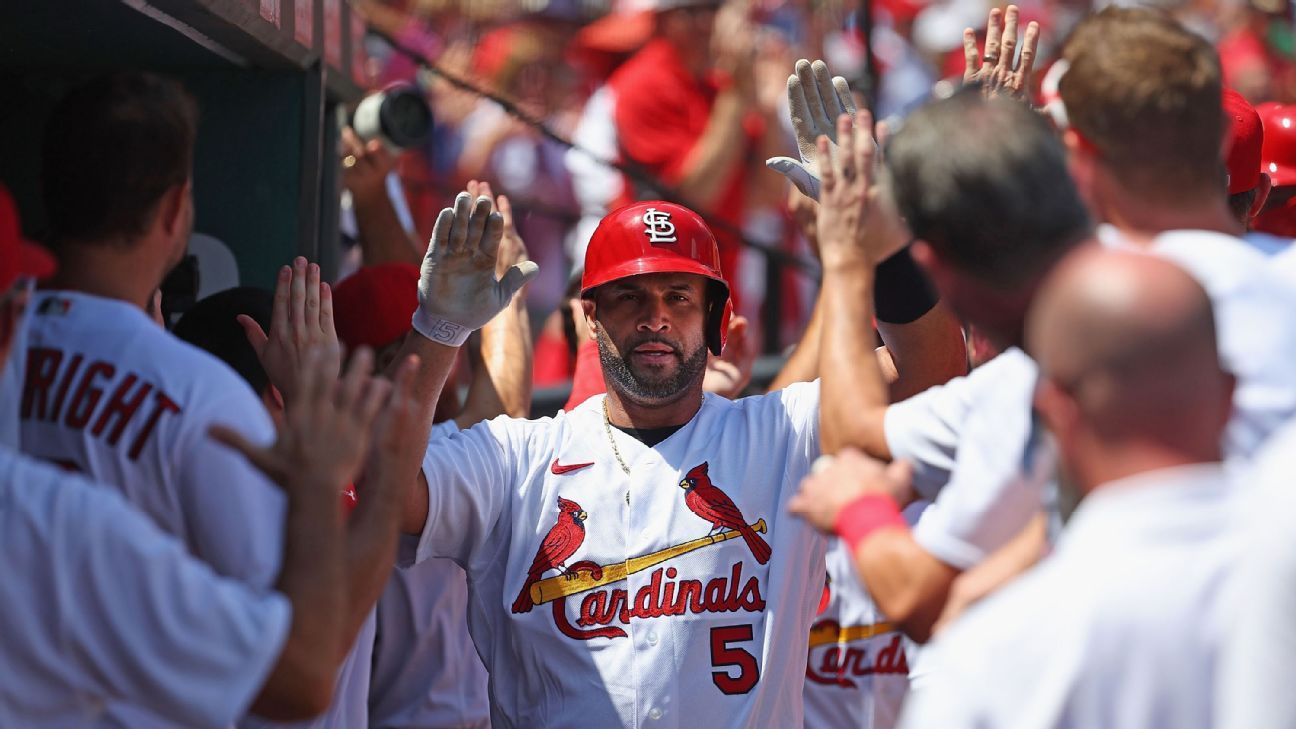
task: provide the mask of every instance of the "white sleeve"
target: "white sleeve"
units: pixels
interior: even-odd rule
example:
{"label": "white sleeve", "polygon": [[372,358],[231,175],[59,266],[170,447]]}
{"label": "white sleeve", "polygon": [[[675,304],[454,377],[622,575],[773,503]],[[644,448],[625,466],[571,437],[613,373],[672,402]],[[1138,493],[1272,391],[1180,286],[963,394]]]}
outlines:
{"label": "white sleeve", "polygon": [[[777,395],[788,419],[792,437],[790,447],[805,459],[806,464],[812,463],[821,453],[820,438],[820,397],[821,389],[819,379],[812,382],[795,383],[784,388]],[[799,483],[792,483],[793,493],[799,488]]]}
{"label": "white sleeve", "polygon": [[1296,422],[1269,441],[1257,461],[1252,483],[1239,482],[1251,488],[1241,496],[1242,504],[1238,515],[1244,540],[1238,567],[1227,586],[1228,630],[1221,632],[1233,636],[1223,644],[1215,726],[1225,729],[1285,729],[1296,725],[1296,693],[1291,690],[1291,678],[1296,675],[1296,491],[1292,490],[1291,475],[1296,469]]}
{"label": "white sleeve", "polygon": [[215,441],[208,434],[209,426],[216,423],[233,428],[254,443],[267,444],[275,440],[274,426],[263,406],[247,386],[231,390],[220,402],[220,410],[215,412],[187,412],[184,424],[186,431],[181,439],[185,453],[180,459],[180,512],[185,515],[187,532],[192,552],[219,573],[258,586],[270,586],[277,580],[282,554],[286,500],[281,490],[237,452]]}
{"label": "white sleeve", "polygon": [[911,461],[914,468],[914,487],[922,498],[932,500],[949,479],[954,468],[957,451],[975,392],[986,383],[997,378],[1015,356],[1011,350],[980,366],[967,376],[954,378],[942,385],[932,387],[919,394],[888,407],[885,413],[884,428],[887,444],[893,458]]}
{"label": "white sleeve", "polygon": [[1054,449],[1035,420],[1031,406],[1035,379],[1020,372],[997,382],[995,387],[984,387],[972,401],[972,411],[964,423],[954,473],[915,527],[914,538],[923,548],[949,565],[966,571],[1012,539],[1042,507],[1044,486],[1055,470]]}
{"label": "white sleeve", "polygon": [[422,466],[428,489],[428,515],[414,555],[414,563],[433,557],[447,557],[465,567],[490,534],[511,503],[511,493],[517,486],[516,464],[522,461],[514,455],[516,446],[524,437],[516,430],[526,422],[501,416],[475,425],[469,429],[430,438]]}
{"label": "white sleeve", "polygon": [[[188,726],[228,726],[249,707],[276,661],[290,628],[291,608],[286,598],[268,590],[256,590],[216,575],[113,491],[29,461],[13,473],[26,493],[5,509],[4,544],[39,550],[39,561],[27,559],[32,568],[21,585],[12,573],[6,587],[18,587],[20,595],[4,590],[6,651],[33,657],[32,664],[53,670],[51,679],[84,695],[127,702]],[[26,572],[21,554],[7,569]]]}

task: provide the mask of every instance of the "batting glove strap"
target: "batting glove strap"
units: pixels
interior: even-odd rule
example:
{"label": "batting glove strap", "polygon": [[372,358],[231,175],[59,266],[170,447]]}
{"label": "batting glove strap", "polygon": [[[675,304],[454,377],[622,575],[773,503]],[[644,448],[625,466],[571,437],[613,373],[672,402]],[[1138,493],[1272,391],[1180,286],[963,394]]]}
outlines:
{"label": "batting glove strap", "polygon": [[421,308],[416,308],[412,318],[412,326],[415,331],[432,341],[451,347],[457,347],[462,346],[475,329],[448,320],[432,317]]}
{"label": "batting glove strap", "polygon": [[857,498],[842,509],[835,520],[834,531],[848,546],[853,555],[866,538],[879,529],[891,527],[908,528],[895,500],[890,495],[879,493],[869,493]]}

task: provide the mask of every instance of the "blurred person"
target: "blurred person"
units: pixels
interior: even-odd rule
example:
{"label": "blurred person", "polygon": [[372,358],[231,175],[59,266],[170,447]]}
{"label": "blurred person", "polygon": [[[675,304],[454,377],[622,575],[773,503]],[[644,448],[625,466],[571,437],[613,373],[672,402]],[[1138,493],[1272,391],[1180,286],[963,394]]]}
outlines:
{"label": "blurred person", "polygon": [[1229,208],[1247,232],[1242,239],[1267,255],[1277,252],[1278,241],[1264,235],[1252,235],[1252,225],[1256,217],[1265,206],[1272,188],[1272,178],[1262,169],[1263,129],[1261,118],[1254,107],[1238,92],[1226,87],[1222,91],[1222,104],[1229,126],[1225,164]]}
{"label": "blurred person", "polygon": [[[267,442],[273,435],[272,420],[253,390],[223,362],[157,328],[143,310],[164,276],[184,254],[193,220],[191,165],[198,112],[190,96],[175,82],[150,74],[120,73],[94,79],[70,91],[50,115],[43,148],[43,192],[60,273],[33,299],[21,417],[23,446],[28,452],[118,488],[128,500],[220,574],[265,588],[279,571],[285,502],[282,492],[241,457],[207,438],[207,429],[217,421],[245,433],[252,442]],[[299,259],[296,271],[284,266],[278,283],[299,316],[273,329],[266,369],[290,410],[296,397],[300,357],[288,357],[282,341],[291,337],[295,344],[331,344],[319,322],[331,316],[329,288],[319,283],[319,268]],[[347,545],[359,573],[351,574],[353,599],[362,601],[382,588],[371,572],[358,568],[364,561],[379,562],[390,545],[380,533]],[[135,726],[166,724],[133,708],[110,703],[106,711],[110,719]],[[344,706],[340,699],[322,720],[358,727],[364,706]]]}
{"label": "blurred person", "polygon": [[1214,302],[1224,364],[1238,379],[1236,414],[1227,431],[1226,455],[1246,458],[1284,421],[1296,413],[1296,372],[1289,364],[1296,351],[1296,300],[1287,284],[1273,275],[1264,256],[1239,239],[1244,227],[1229,210],[1222,150],[1230,131],[1221,112],[1221,78],[1216,53],[1206,42],[1158,11],[1111,7],[1082,21],[1063,51],[1070,67],[1058,85],[1070,126],[1063,132],[1071,171],[1084,198],[1100,222],[1099,237],[1106,245],[1145,249],[1179,263],[1203,284]]}
{"label": "blurred person", "polygon": [[1230,518],[1237,492],[1222,463],[1221,435],[1231,416],[1234,377],[1221,368],[1210,300],[1198,282],[1175,263],[1135,253],[1091,251],[1066,260],[1041,288],[1028,321],[1027,343],[1041,367],[1035,406],[1056,442],[1077,505],[1053,553],[1034,570],[974,608],[930,647],[939,668],[915,692],[904,710],[903,727],[1101,727],[1109,729],[1156,727],[1211,727],[1220,653],[1233,641],[1237,623],[1228,613],[1223,587],[1239,556],[1237,532]]}
{"label": "blurred person", "polygon": [[[371,437],[382,443],[409,425],[408,383],[414,368],[407,366],[395,389],[366,379],[370,356],[361,356],[340,384],[337,379],[337,352],[309,349],[298,379],[305,389],[296,412],[271,447],[256,446],[235,430],[213,425],[210,434],[274,478],[286,494],[281,566],[271,586],[253,587],[219,575],[112,490],[0,447],[0,535],[10,559],[0,582],[7,617],[0,626],[5,648],[0,658],[7,679],[0,687],[0,722],[15,726],[98,726],[106,707],[132,707],[153,722],[165,721],[185,726],[225,727],[246,711],[273,718],[304,718],[323,712],[331,700],[336,670],[368,604],[349,593],[348,541],[368,539],[367,531],[394,535],[393,509],[370,509],[344,529],[336,492],[359,472]],[[0,368],[4,368],[30,296],[29,281],[55,272],[54,259],[21,236],[14,206],[6,190],[0,190]],[[382,499],[393,479],[378,479],[374,486]]]}
{"label": "blurred person", "polygon": [[[745,180],[749,158],[764,133],[765,122],[758,110],[757,93],[752,72],[754,32],[741,11],[727,12],[725,24],[718,23],[720,0],[655,0],[647,6],[654,12],[654,36],[607,81],[615,98],[613,120],[621,161],[641,167],[677,191],[687,201],[739,231],[743,226]],[[717,233],[721,251],[721,268],[731,280],[737,275],[740,243],[737,233],[723,227]],[[651,199],[661,192],[639,189],[637,181],[626,178],[622,198],[613,208],[634,200]],[[735,310],[741,311],[742,291],[734,291]]]}
{"label": "blurred person", "polygon": [[[872,187],[879,175],[864,113],[858,134],[843,117],[836,132],[844,171],[831,170],[836,195],[828,199],[829,176],[825,173],[818,226],[824,267],[822,351],[824,454],[857,447],[876,458],[905,460],[913,464],[901,490],[888,491],[889,481],[849,478],[835,494],[802,493],[793,506],[821,529],[835,532],[849,545],[868,590],[882,611],[910,637],[926,641],[955,577],[1010,541],[1042,506],[1040,492],[1052,466],[1047,450],[1041,452],[1029,406],[1036,365],[1021,348],[1026,310],[1036,289],[1058,259],[1090,237],[1089,217],[1066,173],[1064,151],[1045,121],[1015,101],[989,98],[972,87],[919,109],[888,142],[885,178],[900,212],[891,208],[889,194]],[[896,230],[902,213],[915,240],[910,249],[951,309],[988,339],[1000,354],[967,375],[890,405],[882,370],[871,356],[872,291],[875,263],[908,239],[908,231]],[[900,508],[917,496],[934,501],[911,533],[900,516]],[[828,158],[827,140],[821,140],[819,159]]]}

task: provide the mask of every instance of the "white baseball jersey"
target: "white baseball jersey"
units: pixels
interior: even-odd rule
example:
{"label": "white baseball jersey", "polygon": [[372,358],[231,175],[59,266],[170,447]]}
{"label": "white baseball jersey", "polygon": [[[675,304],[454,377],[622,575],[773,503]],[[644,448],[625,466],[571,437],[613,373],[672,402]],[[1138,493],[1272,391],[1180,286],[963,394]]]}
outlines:
{"label": "white baseball jersey", "polygon": [[0,727],[85,727],[99,724],[110,701],[126,702],[185,727],[226,727],[250,705],[276,662],[290,625],[290,605],[284,596],[217,576],[209,567],[188,555],[178,541],[166,535],[110,490],[0,447],[0,547],[6,557],[0,579]]}
{"label": "white baseball jersey", "polygon": [[1041,507],[1043,487],[1053,473],[1056,460],[1053,449],[1032,416],[1032,400],[1039,369],[1021,349],[1011,348],[963,377],[956,378],[888,408],[885,417],[885,434],[893,457],[914,463],[914,487],[922,497],[936,499],[915,525],[914,538],[924,549],[951,566],[967,570],[1015,537]]}
{"label": "white baseball jersey", "polygon": [[[529,727],[763,727],[800,725],[807,636],[824,585],[825,538],[787,512],[786,504],[818,453],[818,383],[805,383],[764,396],[732,401],[708,394],[692,420],[651,449],[620,430],[607,431],[601,396],[552,419],[528,421],[499,418],[429,444],[423,468],[429,487],[429,514],[415,557],[449,556],[466,569],[470,587],[469,631],[490,674],[492,725],[497,729]],[[630,475],[617,464],[619,451]]]}
{"label": "white baseball jersey", "polygon": [[[1019,531],[1042,502],[1041,495],[1056,462],[1052,446],[1032,417],[1033,386],[1038,375],[1034,362],[1019,350],[1011,349],[972,373],[888,408],[885,423],[887,441],[893,456],[915,462],[915,488],[926,497],[941,492],[915,528],[914,538],[933,555],[961,570],[975,565]],[[1296,289],[1284,285],[1266,269],[1266,259],[1236,238],[1206,231],[1170,231],[1157,237],[1147,251],[1180,265],[1199,282],[1210,296],[1215,317],[1221,361],[1237,378],[1233,414],[1225,434],[1225,451],[1229,459],[1244,463],[1285,422],[1296,413]],[[1103,225],[1098,234],[1106,246],[1124,246],[1116,229]]]}
{"label": "white baseball jersey", "polygon": [[[832,539],[827,554],[827,582],[820,611],[810,631],[804,700],[806,729],[890,729],[896,725],[909,685],[910,666],[918,649],[879,610],[859,578],[854,559],[847,545],[839,539]],[[912,524],[927,505],[920,501],[905,509],[905,517]]]}
{"label": "white baseball jersey", "polygon": [[[116,487],[130,502],[220,574],[242,580],[254,587],[268,587],[277,577],[282,549],[285,502],[281,491],[237,453],[208,437],[211,424],[227,424],[257,442],[270,442],[274,431],[268,413],[243,379],[218,359],[176,338],[152,322],[142,310],[125,302],[73,292],[48,291],[35,294],[27,333],[26,368],[20,412],[23,449],[32,455],[90,475],[95,481]],[[129,715],[130,707],[110,707],[111,721],[133,727],[154,725],[149,717]]]}
{"label": "white baseball jersey", "polygon": [[1106,485],[1085,497],[1065,530],[1055,552],[1039,566],[974,607],[926,650],[937,669],[913,686],[900,725],[906,729],[1042,729],[1060,727],[1115,729],[1206,729],[1210,726],[1219,652],[1237,627],[1226,613],[1223,584],[1238,558],[1237,541],[1229,516],[1234,490],[1218,463],[1153,471]]}
{"label": "white baseball jersey", "polygon": [[[369,726],[375,729],[490,729],[487,675],[468,633],[468,585],[464,570],[448,558],[431,558],[405,569],[395,569],[377,605],[377,638],[374,645],[372,680],[369,692]],[[452,419],[433,427],[431,438],[444,437],[459,430]]]}
{"label": "white baseball jersey", "polygon": [[1248,488],[1240,494],[1237,518],[1242,534],[1242,555],[1228,584],[1228,606],[1231,629],[1223,648],[1215,726],[1225,729],[1288,729],[1296,725],[1296,695],[1290,683],[1296,674],[1296,490],[1291,486],[1296,469],[1296,419],[1280,432],[1271,438],[1256,459],[1254,469],[1240,479]]}

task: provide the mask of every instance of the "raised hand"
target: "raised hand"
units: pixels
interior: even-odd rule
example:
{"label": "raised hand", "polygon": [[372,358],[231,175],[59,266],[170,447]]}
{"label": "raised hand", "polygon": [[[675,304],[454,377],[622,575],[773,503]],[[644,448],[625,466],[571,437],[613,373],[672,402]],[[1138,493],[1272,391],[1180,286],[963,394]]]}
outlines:
{"label": "raised hand", "polygon": [[1023,100],[1027,99],[1030,91],[1030,81],[1039,35],[1039,24],[1031,20],[1026,29],[1019,59],[1015,57],[1018,40],[1018,6],[1009,5],[1002,13],[998,8],[991,9],[988,20],[984,55],[978,55],[975,31],[970,28],[964,30],[963,41],[965,57],[964,84],[981,84],[983,92],[987,97],[1000,96]]}
{"label": "raised hand", "polygon": [[511,266],[497,279],[496,263],[504,230],[503,215],[492,211],[492,200],[485,195],[474,200],[466,191],[456,198],[454,207],[442,210],[435,223],[431,240],[422,264],[418,291],[419,305],[413,317],[413,329],[432,341],[449,346],[461,346],[472,332],[482,326],[507,305],[518,290],[538,273],[538,265],[526,259]]}
{"label": "raised hand", "polygon": [[213,426],[210,433],[213,438],[243,454],[253,465],[294,495],[308,496],[323,494],[334,501],[345,486],[353,482],[366,458],[375,419],[389,395],[391,384],[385,380],[369,377],[373,362],[372,351],[362,348],[352,357],[345,376],[339,381],[338,374],[341,352],[337,345],[307,347],[303,352],[299,371],[294,379],[300,384],[298,403],[288,410],[274,445],[264,446],[251,443],[239,433],[223,426]]}
{"label": "raised hand", "polygon": [[704,390],[732,399],[740,397],[751,380],[753,367],[757,354],[756,345],[749,336],[750,326],[748,320],[740,315],[734,315],[730,320],[724,350],[720,356],[709,355],[703,383]]}
{"label": "raised hand", "polygon": [[315,347],[336,346],[338,342],[333,316],[331,289],[321,278],[319,266],[298,256],[290,266],[283,266],[279,273],[274,297],[270,334],[266,334],[255,320],[245,315],[239,315],[237,319],[271,382],[280,392],[288,409],[295,404],[300,386],[297,381],[303,370],[304,352]]}
{"label": "raised hand", "polygon": [[341,181],[344,187],[354,195],[365,197],[387,196],[386,177],[395,168],[396,158],[381,140],[370,140],[367,144],[349,127],[344,127],[341,136]]}
{"label": "raised hand", "polygon": [[[826,64],[820,60],[812,62],[802,59],[795,64],[795,73],[788,78],[787,86],[791,121],[796,135],[800,161],[785,157],[774,157],[765,161],[768,167],[785,176],[801,193],[817,201],[820,196],[820,171],[827,160],[836,155],[838,138],[834,124],[836,119],[844,113],[854,118],[856,109],[848,84],[843,77],[830,75]],[[821,137],[827,137],[829,144],[827,153],[820,151],[816,141]]]}
{"label": "raised hand", "polygon": [[[822,192],[817,223],[821,261],[825,267],[863,263],[872,268],[902,248],[909,241],[909,234],[899,216],[889,195],[878,184],[878,147],[868,132],[873,123],[869,111],[859,111],[853,125],[850,117],[843,115],[837,119],[837,136],[841,151],[829,163],[822,166]],[[829,140],[822,136],[818,139],[819,158],[829,160]]]}

